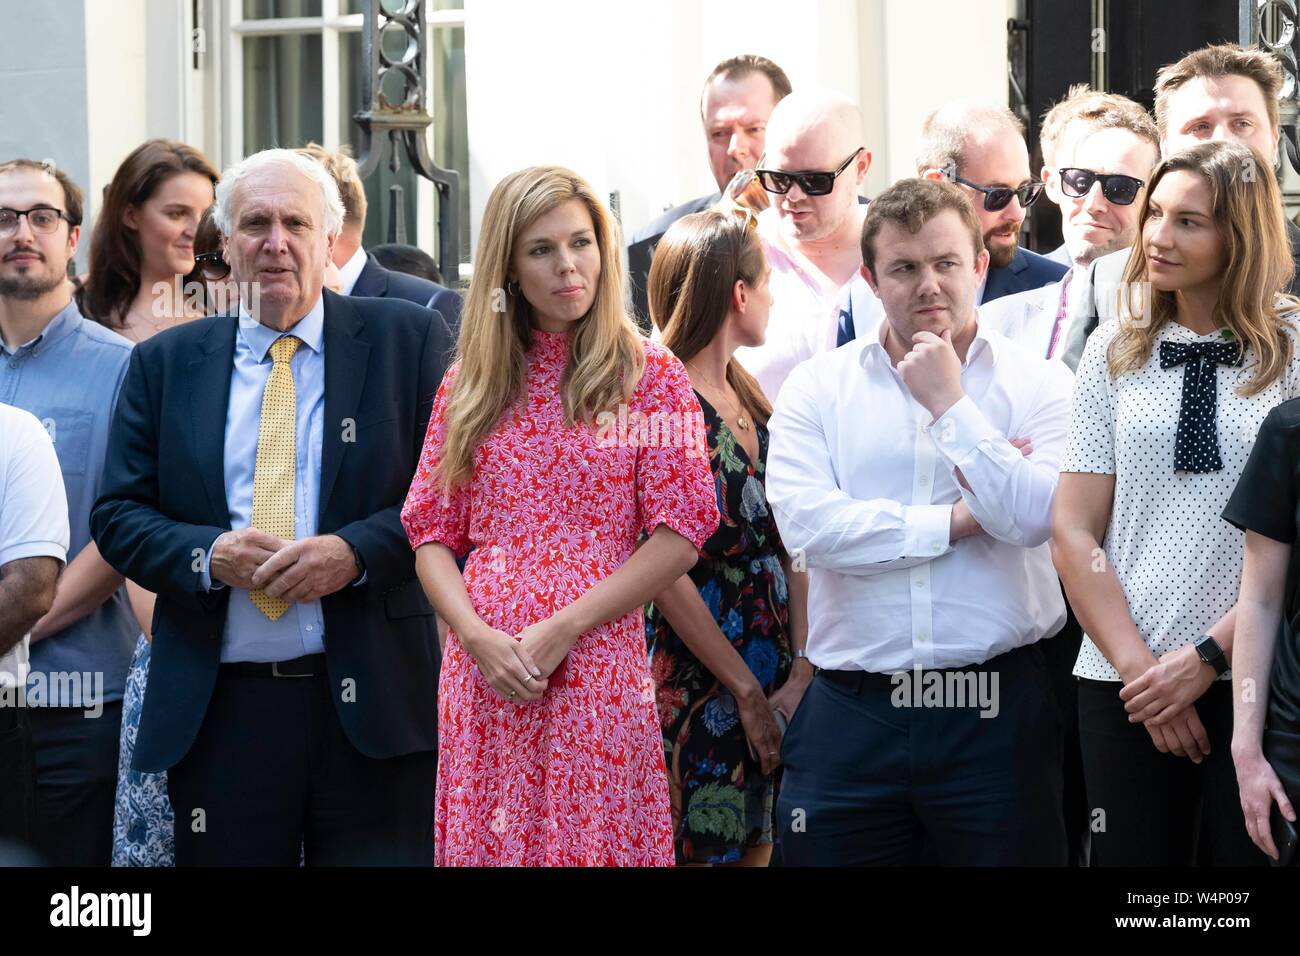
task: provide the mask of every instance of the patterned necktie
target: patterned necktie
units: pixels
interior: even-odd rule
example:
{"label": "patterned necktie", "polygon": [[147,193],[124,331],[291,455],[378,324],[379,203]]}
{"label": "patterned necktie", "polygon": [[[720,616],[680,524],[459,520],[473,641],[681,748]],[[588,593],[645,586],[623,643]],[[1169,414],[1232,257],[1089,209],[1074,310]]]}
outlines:
{"label": "patterned necktie", "polygon": [[[290,363],[302,341],[294,336],[283,336],[275,341],[270,349],[274,365],[264,388],[255,465],[252,526],[286,541],[295,538],[294,513],[294,492],[297,468],[296,447],[296,393]],[[290,606],[283,598],[269,596],[262,590],[251,590],[251,602],[272,621],[277,620]]]}
{"label": "patterned necktie", "polygon": [[1176,435],[1174,467],[1176,471],[1203,473],[1223,470],[1217,438],[1217,365],[1236,366],[1242,359],[1241,345],[1236,341],[1184,343],[1166,341],[1160,344],[1160,365],[1163,370],[1185,363],[1181,404]]}

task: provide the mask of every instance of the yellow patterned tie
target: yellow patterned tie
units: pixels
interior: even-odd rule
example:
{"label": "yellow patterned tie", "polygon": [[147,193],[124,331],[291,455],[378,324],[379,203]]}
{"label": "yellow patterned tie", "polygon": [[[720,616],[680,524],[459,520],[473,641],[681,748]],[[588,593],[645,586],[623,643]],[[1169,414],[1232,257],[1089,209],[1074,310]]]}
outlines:
{"label": "yellow patterned tie", "polygon": [[[291,370],[291,360],[302,341],[294,336],[283,336],[271,345],[273,367],[264,388],[255,466],[252,527],[285,540],[295,539],[294,512],[294,491],[296,479],[296,392]],[[290,606],[283,598],[269,596],[262,590],[251,590],[251,602],[272,621],[277,620]]]}

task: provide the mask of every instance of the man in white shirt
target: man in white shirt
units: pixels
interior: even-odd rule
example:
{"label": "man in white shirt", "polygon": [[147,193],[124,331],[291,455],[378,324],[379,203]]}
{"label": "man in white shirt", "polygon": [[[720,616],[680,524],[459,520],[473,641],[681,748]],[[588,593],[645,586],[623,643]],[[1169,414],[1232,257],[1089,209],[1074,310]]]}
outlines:
{"label": "man in white shirt", "polygon": [[1059,630],[1066,613],[1045,549],[1058,470],[1070,423],[1070,373],[977,326],[975,293],[989,266],[978,219],[958,187],[942,181],[903,180],[872,202],[861,236],[864,273],[886,311],[879,332],[804,363],[788,378],[772,418],[767,490],[785,545],[810,571],[808,655],[819,673],[793,718],[782,752],[785,773],[778,809],[780,860],[789,865],[903,864],[920,862],[924,845],[945,865],[1060,864],[1066,856],[1060,801],[1059,713],[1036,641]]}
{"label": "man in white shirt", "polygon": [[28,634],[33,624],[51,610],[58,576],[66,560],[69,538],[68,507],[60,468],[50,436],[33,414],[0,402],[0,840],[32,841],[35,818],[35,790],[36,770],[32,738],[25,707],[25,688],[28,674],[29,644]]}
{"label": "man in white shirt", "polygon": [[1076,315],[1091,305],[1091,266],[1098,258],[1133,245],[1146,182],[1161,153],[1156,125],[1143,106],[1119,94],[1092,91],[1085,85],[1078,85],[1046,114],[1040,139],[1044,164],[1041,172],[1047,196],[1061,211],[1064,244],[1048,257],[1071,267],[1064,277],[1052,285],[1007,296],[981,306],[981,321],[1047,358],[1063,358],[1067,334]]}
{"label": "man in white shirt", "polygon": [[[773,111],[767,126],[766,152],[756,171],[761,184],[771,195],[772,205],[758,216],[758,229],[771,271],[770,286],[773,301],[763,346],[737,348],[735,358],[756,377],[769,400],[775,401],[786,378],[799,362],[836,347],[841,305],[854,282],[861,284],[859,238],[867,206],[857,196],[873,158],[866,148],[861,110],[842,94],[826,91],[797,91],[784,98]],[[862,316],[859,325],[870,322],[870,316]]]}

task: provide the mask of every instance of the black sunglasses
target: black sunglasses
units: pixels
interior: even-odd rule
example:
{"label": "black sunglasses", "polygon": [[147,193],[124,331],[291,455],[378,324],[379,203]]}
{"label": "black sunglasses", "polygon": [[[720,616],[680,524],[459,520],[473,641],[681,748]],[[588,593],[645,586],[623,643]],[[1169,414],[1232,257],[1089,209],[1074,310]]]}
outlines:
{"label": "black sunglasses", "polygon": [[764,189],[770,193],[785,194],[796,183],[807,196],[821,196],[829,194],[833,189],[836,180],[865,147],[859,147],[851,154],[833,171],[781,171],[756,168],[755,173]]}
{"label": "black sunglasses", "polygon": [[1017,197],[1021,208],[1028,208],[1039,199],[1045,184],[1036,181],[1030,182],[1013,189],[1008,187],[993,187],[983,186],[966,180],[959,176],[953,175],[952,180],[984,194],[983,203],[985,210],[992,212],[1000,211],[1010,203],[1013,197]]}
{"label": "black sunglasses", "polygon": [[1063,168],[1058,171],[1061,178],[1062,193],[1072,198],[1081,198],[1087,195],[1097,181],[1102,182],[1102,193],[1107,201],[1117,205],[1128,205],[1133,203],[1144,183],[1142,180],[1122,174],[1099,174],[1083,168]]}
{"label": "black sunglasses", "polygon": [[217,251],[195,255],[195,261],[196,267],[203,278],[208,281],[220,281],[226,278],[230,273],[230,266],[224,259],[222,252]]}

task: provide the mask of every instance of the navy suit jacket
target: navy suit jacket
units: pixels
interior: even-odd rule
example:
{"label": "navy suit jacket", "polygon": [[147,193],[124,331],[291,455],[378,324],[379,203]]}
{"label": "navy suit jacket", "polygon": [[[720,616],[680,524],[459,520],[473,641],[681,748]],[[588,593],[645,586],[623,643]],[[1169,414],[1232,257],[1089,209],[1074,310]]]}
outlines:
{"label": "navy suit jacket", "polygon": [[456,291],[420,277],[388,269],[381,264],[371,255],[367,253],[367,260],[351,292],[353,296],[399,298],[430,308],[441,314],[451,333],[454,341],[458,334],[462,302],[461,297]]}
{"label": "navy suit jacket", "polygon": [[[436,749],[436,692],[439,655],[434,614],[415,575],[414,557],[399,514],[417,466],[432,405],[451,345],[444,325],[431,310],[402,301],[324,295],[325,387],[318,526],[320,534],[337,534],[361,552],[367,579],[322,598],[329,683],[343,729],[354,746],[367,757],[382,758]],[[149,683],[135,749],[134,768],[154,772],[172,767],[192,748],[216,684],[230,588],[204,592],[200,583],[204,552],[230,524],[224,484],[224,437],[238,318],[230,314],[197,320],[154,336],[134,348],[113,420],[100,494],[91,516],[91,531],[105,559],[121,573],[156,594]]]}
{"label": "navy suit jacket", "polygon": [[667,211],[636,233],[628,246],[628,282],[630,287],[634,317],[639,326],[646,330],[650,328],[647,282],[655,247],[671,225],[686,215],[708,209],[718,202],[721,196],[719,191],[711,195],[697,198]]}
{"label": "navy suit jacket", "polygon": [[1014,259],[1008,266],[998,269],[989,268],[982,303],[990,302],[1004,296],[1041,287],[1059,281],[1068,270],[1067,266],[1022,248],[1018,248]]}

